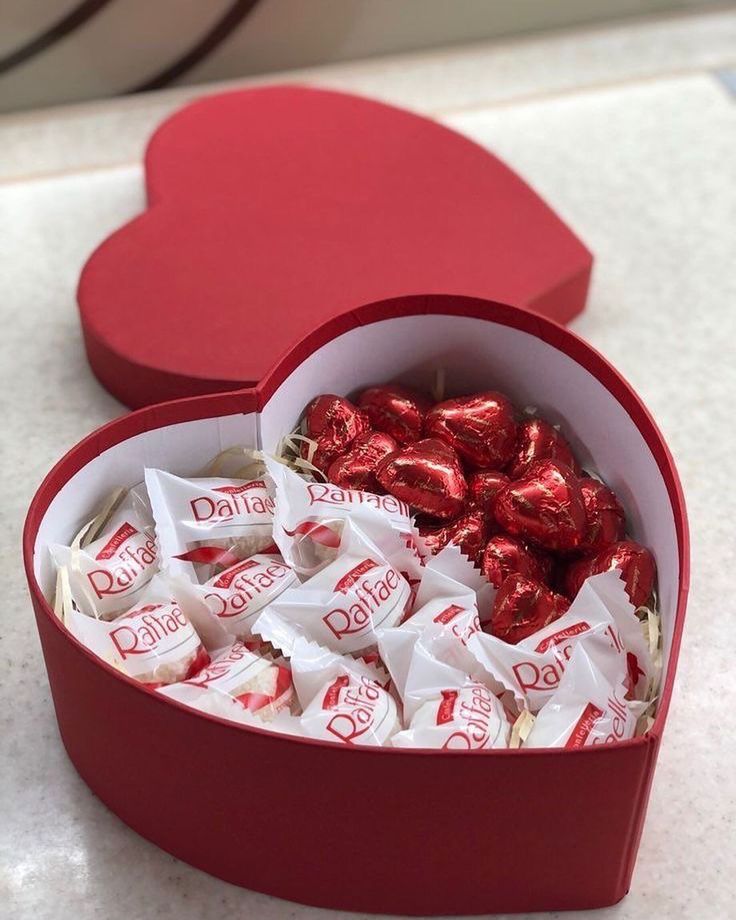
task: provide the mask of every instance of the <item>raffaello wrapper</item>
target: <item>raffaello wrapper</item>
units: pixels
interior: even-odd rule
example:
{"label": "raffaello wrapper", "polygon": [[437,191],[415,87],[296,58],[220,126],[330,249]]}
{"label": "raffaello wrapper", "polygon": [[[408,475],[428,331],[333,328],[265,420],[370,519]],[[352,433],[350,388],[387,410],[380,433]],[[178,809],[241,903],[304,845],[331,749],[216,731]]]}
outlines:
{"label": "raffaello wrapper", "polygon": [[249,481],[218,478],[204,478],[186,479],[158,469],[145,469],[145,478],[154,518],[163,565],[171,575],[184,575],[194,582],[206,582],[224,569],[273,545],[273,516],[274,502],[269,485],[263,477]]}
{"label": "raffaello wrapper", "polygon": [[153,688],[187,679],[197,674],[209,664],[210,657],[197,631],[177,601],[173,599],[168,581],[158,574],[151,580],[138,604],[112,621],[99,620],[84,614],[72,604],[66,604],[63,618],[66,626],[79,641],[102,659],[137,681]]}
{"label": "raffaello wrapper", "polygon": [[261,721],[269,721],[291,706],[294,696],[294,690],[291,671],[284,662],[275,662],[248,650],[244,644],[237,641],[217,654],[208,666],[195,675],[183,681],[161,689],[163,695],[196,709],[240,721],[248,721],[238,717],[238,710],[233,708],[233,703],[242,710],[257,715]]}
{"label": "raffaello wrapper", "polygon": [[461,751],[508,747],[511,727],[502,703],[488,686],[472,679],[462,671],[436,658],[426,636],[416,641],[402,696],[403,700],[404,718],[408,725],[407,729],[394,736],[391,743],[397,747],[430,748]]}
{"label": "raffaello wrapper", "polygon": [[418,559],[423,545],[414,526],[409,506],[392,496],[347,489],[325,482],[310,482],[285,465],[271,458],[265,458],[266,466],[275,486],[274,538],[285,560],[303,577],[309,577],[336,558],[345,521],[356,518],[356,513],[363,518],[374,516],[388,523]]}
{"label": "raffaello wrapper", "polygon": [[414,647],[419,638],[432,639],[435,653],[441,660],[470,674],[479,669],[477,661],[468,649],[468,640],[481,630],[478,606],[479,594],[483,599],[483,606],[490,605],[486,595],[494,590],[455,545],[450,544],[429,560],[424,568],[413,611],[401,624],[395,627],[381,629],[378,634],[379,655],[388,668],[398,692],[403,694]]}
{"label": "raffaello wrapper", "polygon": [[138,602],[151,579],[159,569],[159,559],[153,523],[151,519],[144,486],[140,484],[130,490],[110,514],[92,538],[86,542],[82,539],[69,546],[51,543],[49,550],[57,567],[67,569],[70,590],[75,604],[84,615],[110,621]]}
{"label": "raffaello wrapper", "polygon": [[387,523],[378,517],[360,521],[369,530],[368,534],[352,520],[346,522],[342,532],[337,557],[323,569],[299,586],[285,591],[263,611],[253,626],[253,632],[283,651],[287,655],[291,655],[294,637],[300,635],[338,653],[364,656],[375,651],[378,629],[400,623],[411,605],[412,591],[408,582],[401,573],[402,560],[409,551]]}
{"label": "raffaello wrapper", "polygon": [[627,694],[633,699],[644,699],[651,684],[654,672],[651,656],[639,622],[618,572],[611,571],[587,579],[567,612],[554,622],[514,645],[486,633],[475,634],[469,641],[468,646],[488,680],[511,692],[520,708],[535,713],[554,695],[577,644],[584,643],[588,652],[609,681],[615,685],[621,680],[627,681]]}
{"label": "raffaello wrapper", "polygon": [[298,584],[296,573],[285,563],[280,555],[260,553],[236,563],[214,576],[203,585],[191,583],[188,579],[177,579],[177,594],[186,613],[196,620],[198,624],[203,616],[209,618],[210,622],[208,631],[218,646],[227,645],[234,638],[247,642],[253,638],[252,627],[261,611],[288,589]]}
{"label": "raffaello wrapper", "polygon": [[294,645],[290,662],[297,692],[303,711],[300,722],[303,733],[310,737],[351,746],[355,744],[381,746],[389,744],[391,738],[401,727],[396,702],[382,684],[383,677],[378,670],[363,662],[337,654],[303,638],[298,638]]}
{"label": "raffaello wrapper", "polygon": [[603,674],[583,642],[575,647],[556,691],[540,710],[524,744],[525,748],[540,748],[557,747],[573,749],[625,740],[633,737],[637,720],[647,703],[628,700],[626,678],[613,683]]}

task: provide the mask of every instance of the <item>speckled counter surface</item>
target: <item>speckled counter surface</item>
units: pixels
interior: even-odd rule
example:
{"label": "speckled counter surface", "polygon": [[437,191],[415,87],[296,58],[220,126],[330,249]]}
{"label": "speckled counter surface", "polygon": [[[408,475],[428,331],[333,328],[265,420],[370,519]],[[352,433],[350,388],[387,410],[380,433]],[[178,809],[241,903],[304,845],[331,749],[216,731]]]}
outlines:
{"label": "speckled counter surface", "polygon": [[[594,250],[597,260],[589,307],[573,327],[610,358],[640,393],[662,428],[676,459],[688,501],[693,549],[692,591],[676,689],[630,895],[620,905],[595,915],[622,919],[733,917],[736,871],[736,746],[730,726],[736,702],[734,577],[736,342],[736,103],[717,74],[736,67],[736,12],[725,11],[554,35],[324,68],[283,77],[371,94],[434,116],[497,152],[538,189]],[[95,799],[72,769],[61,746],[20,562],[20,533],[25,509],[42,476],[63,451],[95,427],[124,411],[93,379],[84,357],[74,301],[75,282],[85,257],[104,236],[143,207],[140,157],[145,137],[165,114],[196,93],[190,88],[125,100],[0,118],[0,401],[3,423],[0,489],[0,561],[5,600],[0,625],[0,915],[14,920],[239,917],[317,917],[321,912],[238,889],[189,868],[136,836]]]}

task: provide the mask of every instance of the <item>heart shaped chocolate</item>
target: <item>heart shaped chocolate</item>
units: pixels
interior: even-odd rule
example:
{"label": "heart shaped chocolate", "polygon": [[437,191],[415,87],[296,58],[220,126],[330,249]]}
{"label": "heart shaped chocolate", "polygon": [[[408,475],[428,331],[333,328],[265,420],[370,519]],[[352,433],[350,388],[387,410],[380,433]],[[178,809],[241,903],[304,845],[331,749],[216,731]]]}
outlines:
{"label": "heart shaped chocolate", "polygon": [[376,469],[376,477],[383,488],[418,511],[443,520],[449,520],[458,516],[463,509],[467,492],[467,483],[457,455],[454,450],[439,439],[423,439],[394,452],[381,460]]}
{"label": "heart shaped chocolate", "polygon": [[328,480],[342,488],[373,492],[382,491],[375,475],[376,466],[384,457],[397,449],[397,442],[384,432],[366,432],[355,439],[348,451],[335,459],[330,465],[327,472]]}
{"label": "heart shaped chocolate", "polygon": [[496,520],[507,533],[531,540],[535,543],[554,551],[569,551],[578,547],[583,539],[586,522],[585,510],[582,493],[578,479],[570,468],[550,460],[543,460],[532,465],[525,476],[503,488],[497,495],[495,505]]}
{"label": "heart shaped chocolate", "polygon": [[625,513],[614,492],[603,483],[593,478],[585,477],[580,479],[580,486],[582,491],[586,515],[586,524],[584,536],[579,548],[587,553],[596,553],[616,542],[623,540],[625,533]]}
{"label": "heart shaped chocolate", "polygon": [[362,392],[357,401],[360,408],[367,416],[373,428],[389,435],[400,445],[405,445],[419,440],[422,435],[425,414],[430,408],[430,402],[420,394],[398,385],[372,387]]}
{"label": "heart shaped chocolate", "polygon": [[[302,434],[316,442],[317,448],[310,461],[324,473],[335,457],[348,449],[356,438],[371,429],[366,415],[345,398],[331,394],[323,394],[312,400],[306,408],[302,422]],[[310,445],[304,443],[301,450],[302,456],[306,458],[309,453]]]}
{"label": "heart shaped chocolate", "polygon": [[534,462],[545,459],[551,459],[568,466],[579,476],[580,471],[572,450],[562,434],[553,426],[541,418],[530,418],[519,424],[516,443],[511,461],[506,471],[511,479],[517,479],[523,477]]}
{"label": "heart shaped chocolate", "polygon": [[618,569],[622,574],[630,600],[636,607],[646,604],[650,599],[653,591],[656,574],[656,566],[651,551],[632,540],[623,540],[608,546],[593,556],[577,560],[569,565],[563,576],[564,591],[569,598],[574,599],[586,578],[608,571]]}
{"label": "heart shaped chocolate", "polygon": [[439,438],[455,449],[462,459],[473,466],[491,469],[501,469],[510,461],[514,447],[517,428],[512,404],[504,395],[492,390],[474,395],[446,400],[431,409],[425,420],[425,431],[428,436]]}
{"label": "heart shaped chocolate", "polygon": [[457,545],[463,554],[475,563],[479,561],[488,537],[488,519],[482,510],[475,508],[460,515],[457,519],[442,527],[435,527],[424,525],[419,526],[420,535],[424,538],[427,548],[433,553],[439,552],[442,548],[451,543]]}
{"label": "heart shaped chocolate", "polygon": [[503,472],[492,470],[482,470],[471,474],[468,478],[468,504],[481,509],[490,522],[495,519],[494,510],[496,497],[501,488],[509,483],[509,478]]}
{"label": "heart shaped chocolate", "polygon": [[486,628],[493,635],[511,644],[515,644],[528,637],[563,615],[571,604],[565,597],[554,593],[544,585],[537,581],[515,572],[504,580],[495,597],[490,621]]}
{"label": "heart shaped chocolate", "polygon": [[498,588],[510,574],[520,574],[541,582],[547,582],[550,576],[552,564],[551,559],[528,545],[518,538],[502,534],[497,534],[489,539],[483,553],[481,567],[486,577],[491,584]]}

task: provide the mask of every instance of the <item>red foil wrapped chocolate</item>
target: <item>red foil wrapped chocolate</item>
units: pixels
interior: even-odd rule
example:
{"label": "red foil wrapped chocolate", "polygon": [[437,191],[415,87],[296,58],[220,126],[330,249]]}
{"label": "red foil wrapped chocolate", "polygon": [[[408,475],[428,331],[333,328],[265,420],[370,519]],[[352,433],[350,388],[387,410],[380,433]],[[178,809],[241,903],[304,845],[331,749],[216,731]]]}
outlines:
{"label": "red foil wrapped chocolate", "polygon": [[397,385],[372,387],[362,392],[358,400],[359,407],[368,418],[373,428],[389,435],[400,445],[406,445],[421,439],[425,416],[430,407],[429,401],[419,393]]}
{"label": "red foil wrapped chocolate", "polygon": [[[335,457],[346,451],[357,437],[370,430],[370,424],[365,414],[345,398],[331,394],[325,394],[317,397],[307,406],[302,423],[302,433],[317,443],[317,449],[312,458],[314,465],[324,472]],[[302,448],[302,456],[307,458],[310,445],[305,443]]]}
{"label": "red foil wrapped chocolate", "polygon": [[625,533],[625,514],[614,492],[603,483],[593,478],[585,477],[580,479],[580,487],[583,495],[586,517],[585,532],[579,548],[587,553],[595,553],[614,543],[623,540]]}
{"label": "red foil wrapped chocolate", "polygon": [[495,505],[496,520],[507,533],[525,538],[550,550],[565,552],[576,549],[582,541],[586,522],[584,502],[578,479],[570,468],[551,460],[544,460],[533,464],[524,477],[507,485],[497,495]]}
{"label": "red foil wrapped chocolate", "polygon": [[358,436],[351,445],[350,449],[332,462],[327,471],[328,480],[342,488],[373,492],[382,491],[375,474],[376,466],[383,458],[397,449],[397,443],[393,438],[382,432],[368,432]]}
{"label": "red foil wrapped chocolate", "polygon": [[512,459],[506,471],[512,480],[523,477],[535,462],[546,459],[553,460],[570,468],[578,475],[580,471],[577,462],[569,445],[557,429],[541,418],[531,418],[518,425],[517,438]]}
{"label": "red foil wrapped chocolate", "polygon": [[490,469],[501,469],[508,463],[512,456],[516,439],[516,425],[513,406],[507,398],[498,392],[487,391],[475,395],[446,400],[431,409],[425,418],[425,431],[428,436],[440,438],[456,450],[459,456],[471,466]]}
{"label": "red foil wrapped chocolate", "polygon": [[504,581],[496,594],[490,621],[485,628],[493,635],[511,644],[515,644],[531,635],[563,615],[570,606],[568,599],[555,593],[539,582],[520,574],[516,573],[508,576]]}
{"label": "red foil wrapped chocolate", "polygon": [[509,479],[503,472],[492,470],[482,470],[472,473],[468,478],[468,503],[473,506],[483,511],[491,522],[494,518],[495,497],[502,488],[509,483]]}
{"label": "red foil wrapped chocolate", "polygon": [[439,439],[423,439],[394,452],[380,461],[376,470],[377,480],[384,489],[422,513],[444,520],[450,520],[458,516],[463,509],[467,492],[467,483],[457,455],[454,450]]}
{"label": "red foil wrapped chocolate", "polygon": [[637,607],[647,603],[653,592],[656,575],[656,567],[653,556],[649,550],[634,541],[624,540],[605,548],[593,556],[577,560],[569,565],[563,577],[564,592],[573,600],[586,578],[604,572],[616,569],[621,571],[631,602]]}
{"label": "red foil wrapped chocolate", "polygon": [[430,551],[435,554],[450,543],[456,544],[467,557],[475,563],[479,561],[488,538],[488,519],[481,509],[470,509],[448,524],[440,527],[424,525],[419,525],[419,531]]}
{"label": "red foil wrapped chocolate", "polygon": [[552,564],[551,558],[530,547],[518,538],[502,534],[497,534],[489,539],[483,553],[481,567],[487,579],[497,589],[510,574],[519,574],[541,582],[547,582],[550,576]]}

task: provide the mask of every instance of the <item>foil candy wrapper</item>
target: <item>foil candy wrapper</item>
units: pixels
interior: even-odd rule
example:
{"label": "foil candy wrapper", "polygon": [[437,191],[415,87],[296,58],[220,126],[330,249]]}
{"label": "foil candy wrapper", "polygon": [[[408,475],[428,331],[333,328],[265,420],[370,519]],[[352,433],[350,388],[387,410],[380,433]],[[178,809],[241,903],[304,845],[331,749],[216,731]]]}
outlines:
{"label": "foil candy wrapper", "polygon": [[633,737],[638,717],[646,707],[646,703],[627,700],[626,679],[612,679],[604,673],[590,654],[583,642],[574,649],[558,688],[541,709],[524,743],[524,748],[543,747],[560,747],[571,750],[599,744],[607,744]]}
{"label": "foil candy wrapper", "polygon": [[144,485],[140,484],[129,491],[110,508],[88,524],[69,546],[50,544],[49,551],[56,565],[67,570],[71,595],[78,609],[88,616],[106,620],[111,620],[138,602],[150,581],[159,569],[159,559],[153,522],[148,505]]}
{"label": "foil candy wrapper", "polygon": [[274,501],[267,483],[263,478],[248,481],[217,478],[186,479],[158,469],[146,469],[145,474],[163,565],[170,574],[184,576],[195,582],[204,582],[220,571],[273,545],[273,521]]}
{"label": "foil candy wrapper", "polygon": [[516,439],[517,429],[513,404],[502,394],[492,390],[480,393],[446,400],[433,407],[427,414],[425,421],[425,430],[428,437],[441,439],[453,448],[465,462],[477,468],[502,470],[511,459]]}
{"label": "foil candy wrapper", "polygon": [[524,477],[511,482],[498,493],[495,502],[495,515],[499,524],[508,534],[526,539],[546,549],[558,552],[566,552],[576,549],[580,544],[585,533],[586,517],[582,491],[577,477],[570,468],[552,460],[541,460],[530,466]]}
{"label": "foil candy wrapper", "polygon": [[517,573],[512,573],[506,577],[496,595],[488,631],[508,643],[516,644],[561,617],[570,606],[569,600],[564,596],[556,594],[539,581]]}
{"label": "foil candy wrapper", "polygon": [[424,417],[430,406],[430,402],[423,395],[396,384],[373,387],[363,390],[357,400],[359,408],[366,414],[373,428],[388,435],[399,445],[405,445],[421,439],[424,423]]}
{"label": "foil candy wrapper", "polygon": [[553,460],[570,468],[577,476],[580,470],[571,448],[559,430],[541,418],[534,417],[521,422],[518,428],[517,438],[512,459],[506,471],[509,477],[514,480],[524,477],[534,463],[541,460]]}
{"label": "foil candy wrapper", "polygon": [[584,584],[568,611],[562,617],[515,645],[484,633],[473,635],[467,645],[481,667],[485,679],[492,688],[511,692],[518,707],[536,713],[550,698],[557,688],[575,647],[582,641],[603,672],[612,675],[612,681],[626,678],[629,696],[643,700],[650,687],[653,671],[652,659],[638,619],[626,593],[624,584],[617,573],[610,572],[590,578]]}
{"label": "foil candy wrapper", "polygon": [[438,438],[426,438],[408,445],[384,457],[378,465],[376,471],[377,480],[386,491],[417,511],[445,521],[455,519],[464,509],[467,492],[467,483],[458,455],[453,448]]}
{"label": "foil candy wrapper", "polygon": [[382,459],[397,449],[397,442],[388,435],[382,432],[370,431],[358,436],[346,452],[337,456],[330,464],[327,470],[327,480],[341,488],[378,493],[382,491],[376,476],[376,468]]}
{"label": "foil candy wrapper", "polygon": [[489,522],[484,512],[479,508],[471,508],[443,527],[420,526],[419,531],[426,545],[434,554],[449,544],[453,544],[459,547],[462,553],[475,564],[479,562],[487,542],[489,533]]}
{"label": "foil candy wrapper", "polygon": [[302,449],[302,456],[324,473],[335,458],[346,451],[359,436],[370,430],[370,423],[367,416],[347,399],[331,394],[324,394],[314,398],[306,408],[302,422],[302,434],[315,443],[316,449],[305,443]]}

